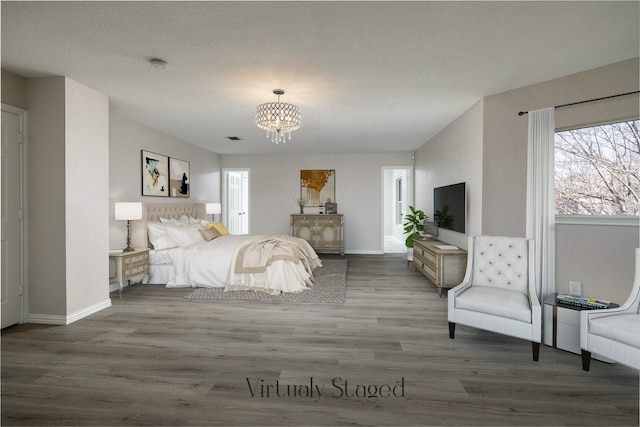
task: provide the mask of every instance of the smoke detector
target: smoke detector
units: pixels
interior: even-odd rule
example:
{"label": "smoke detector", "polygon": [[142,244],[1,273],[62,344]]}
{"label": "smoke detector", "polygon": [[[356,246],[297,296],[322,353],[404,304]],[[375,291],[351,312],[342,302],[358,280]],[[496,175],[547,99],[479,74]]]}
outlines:
{"label": "smoke detector", "polygon": [[154,69],[163,70],[167,67],[167,62],[161,59],[155,58],[154,58],[150,60],[150,63],[151,65]]}

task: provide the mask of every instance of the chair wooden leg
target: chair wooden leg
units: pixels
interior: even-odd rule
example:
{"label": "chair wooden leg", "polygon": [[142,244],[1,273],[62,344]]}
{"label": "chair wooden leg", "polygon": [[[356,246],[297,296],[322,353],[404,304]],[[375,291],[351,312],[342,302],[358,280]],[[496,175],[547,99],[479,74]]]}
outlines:
{"label": "chair wooden leg", "polygon": [[455,331],[455,323],[451,322],[448,323],[449,327],[449,335],[450,339],[454,339]]}
{"label": "chair wooden leg", "polygon": [[590,370],[591,352],[589,352],[583,349],[581,349],[582,363],[582,367],[584,371],[588,371]]}
{"label": "chair wooden leg", "polygon": [[533,356],[533,360],[537,362],[539,360],[540,344],[541,343],[536,342],[532,342],[532,348]]}

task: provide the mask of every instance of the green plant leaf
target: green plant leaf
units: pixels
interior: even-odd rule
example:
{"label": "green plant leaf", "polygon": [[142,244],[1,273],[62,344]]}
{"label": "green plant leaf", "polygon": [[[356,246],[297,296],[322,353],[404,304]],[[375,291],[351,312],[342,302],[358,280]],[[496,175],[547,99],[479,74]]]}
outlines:
{"label": "green plant leaf", "polygon": [[408,235],[405,241],[405,245],[410,248],[413,247],[413,240],[419,236],[424,229],[423,222],[429,218],[422,210],[416,209],[412,206],[409,206],[410,214],[405,215],[405,221],[403,225],[404,229],[404,232],[408,234]]}

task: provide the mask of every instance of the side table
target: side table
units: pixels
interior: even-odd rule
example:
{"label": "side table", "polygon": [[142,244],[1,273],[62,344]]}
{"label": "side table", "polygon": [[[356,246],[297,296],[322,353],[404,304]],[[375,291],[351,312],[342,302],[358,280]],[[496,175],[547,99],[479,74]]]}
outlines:
{"label": "side table", "polygon": [[109,256],[109,260],[110,282],[116,279],[119,283],[119,295],[122,299],[123,282],[138,278],[139,284],[145,276],[149,274],[149,249],[144,249],[137,249],[133,251],[125,252],[121,250],[117,251],[110,251]]}
{"label": "side table", "polygon": [[[544,321],[544,335],[543,340],[546,345],[577,354],[581,354],[580,343],[580,312],[583,308],[558,304],[555,297],[559,294],[555,293],[548,296],[544,301],[543,313]],[[611,303],[609,308],[619,307],[619,304]],[[604,361],[609,361],[598,357],[596,354],[594,357]]]}

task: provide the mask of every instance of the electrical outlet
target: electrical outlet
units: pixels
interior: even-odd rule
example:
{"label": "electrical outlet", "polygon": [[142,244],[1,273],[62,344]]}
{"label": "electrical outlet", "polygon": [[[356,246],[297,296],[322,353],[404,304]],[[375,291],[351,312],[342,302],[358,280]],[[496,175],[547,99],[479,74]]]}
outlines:
{"label": "electrical outlet", "polygon": [[573,281],[569,281],[569,285],[570,295],[575,296],[581,296],[581,282]]}

